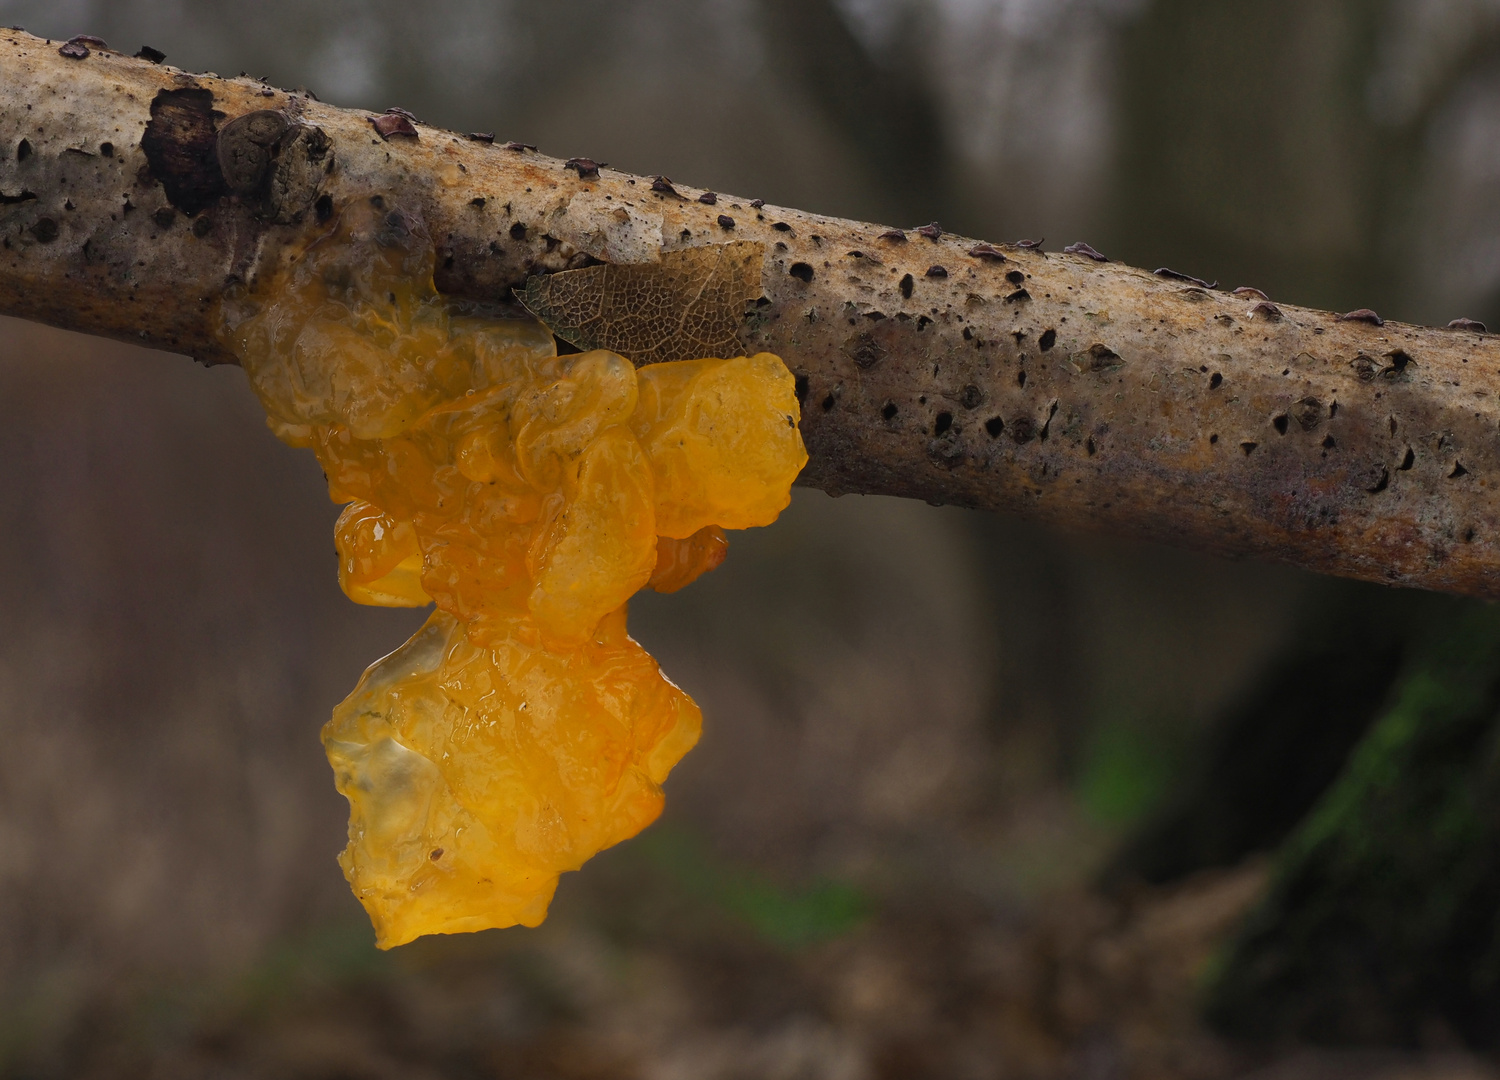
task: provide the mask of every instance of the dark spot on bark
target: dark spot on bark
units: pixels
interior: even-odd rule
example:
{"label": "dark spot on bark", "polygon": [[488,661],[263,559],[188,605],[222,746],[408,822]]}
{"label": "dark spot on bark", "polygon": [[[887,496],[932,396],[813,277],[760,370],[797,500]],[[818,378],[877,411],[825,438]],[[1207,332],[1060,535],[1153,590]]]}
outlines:
{"label": "dark spot on bark", "polygon": [[158,228],[165,230],[169,228],[174,224],[177,214],[176,210],[169,206],[157,209],[152,216],[154,221]]}
{"label": "dark spot on bark", "polygon": [[794,392],[799,404],[805,401],[808,392],[809,384],[809,377],[805,374],[800,374],[795,376],[794,381]]}
{"label": "dark spot on bark", "polygon": [[1330,403],[1329,410],[1329,419],[1336,417],[1339,407],[1337,400]]}
{"label": "dark spot on bark", "polygon": [[1463,534],[1463,542],[1467,543],[1471,543],[1474,539],[1476,535],[1476,530],[1472,527],[1468,527]]}
{"label": "dark spot on bark", "polygon": [[444,853],[444,849],[440,847],[431,850],[429,857],[431,861],[436,861],[440,859]]}
{"label": "dark spot on bark", "polygon": [[1383,492],[1388,487],[1390,476],[1389,470],[1383,465],[1378,465],[1371,470],[1370,476],[1373,481],[1372,485],[1365,489],[1372,494]]}
{"label": "dark spot on bark", "polygon": [[824,412],[828,412],[831,411],[835,404],[835,396],[831,393],[825,397],[821,403],[821,407]]}
{"label": "dark spot on bark", "polygon": [[1458,478],[1468,474],[1468,470],[1459,462],[1455,461],[1454,468],[1448,475],[1449,479]]}
{"label": "dark spot on bark", "polygon": [[772,228],[777,231],[784,232],[792,232],[792,227],[787,222],[782,221],[773,223]]}
{"label": "dark spot on bark", "polygon": [[764,207],[766,201],[762,199],[753,199],[749,204],[752,209],[758,210]]}
{"label": "dark spot on bark", "polygon": [[1408,447],[1401,463],[1398,467],[1398,471],[1408,471],[1414,466],[1415,456],[1413,448]]}
{"label": "dark spot on bark", "polygon": [[598,178],[600,169],[608,163],[601,163],[585,157],[575,157],[567,160],[562,168],[575,171],[581,180],[594,179]]}
{"label": "dark spot on bark", "polygon": [[969,256],[996,262],[1002,262],[1006,261],[1005,255],[991,244],[982,243],[975,246],[969,250]]}
{"label": "dark spot on bark", "polygon": [[962,405],[967,409],[974,409],[983,403],[984,395],[978,386],[971,384],[964,386],[960,400]]}
{"label": "dark spot on bark", "polygon": [[1054,399],[1050,404],[1047,418],[1044,422],[1039,432],[1039,440],[1046,441],[1049,435],[1051,418],[1054,418],[1058,409],[1058,402]]}
{"label": "dark spot on bark", "polygon": [[1391,361],[1390,365],[1382,374],[1388,376],[1394,376],[1402,374],[1408,366],[1413,363],[1412,357],[1403,350],[1398,348],[1387,353],[1386,357]]}
{"label": "dark spot on bark", "polygon": [[1358,354],[1350,363],[1360,381],[1372,381],[1379,373],[1382,366],[1371,357],[1365,354]]}
{"label": "dark spot on bark", "polygon": [[1332,435],[1327,435],[1322,441],[1321,445],[1326,450],[1332,449],[1336,446],[1336,442]]}
{"label": "dark spot on bark", "polygon": [[1467,318],[1460,318],[1449,321],[1446,328],[1457,330],[1472,331],[1482,333],[1486,333],[1486,325],[1482,322]]}
{"label": "dark spot on bark", "polygon": [[1035,240],[1025,239],[1016,242],[1016,246],[1019,248],[1040,253],[1045,242],[1045,238]]}
{"label": "dark spot on bark", "polygon": [[23,162],[31,156],[33,151],[32,146],[27,139],[22,138],[17,146],[16,153],[16,161]]}
{"label": "dark spot on bark", "polygon": [[877,331],[867,331],[852,336],[843,346],[843,353],[862,370],[867,370],[875,366],[888,355],[888,349],[877,337]]}
{"label": "dark spot on bark", "polygon": [[1028,301],[1032,298],[1026,289],[1022,288],[1012,292],[1005,297],[1006,302],[1013,302],[1018,303],[1024,301]]}
{"label": "dark spot on bark", "polygon": [[1300,428],[1304,431],[1312,431],[1322,422],[1323,414],[1322,404],[1319,399],[1309,396],[1295,402],[1291,412],[1295,417]]}
{"label": "dark spot on bark", "polygon": [[8,205],[12,205],[24,202],[36,200],[38,196],[34,192],[24,189],[15,195],[7,195],[0,191],[0,206]]}
{"label": "dark spot on bark", "polygon": [[1273,426],[1280,435],[1285,435],[1289,427],[1289,417],[1285,414],[1277,414],[1272,419]]}
{"label": "dark spot on bark", "polygon": [[1223,378],[1222,374],[1218,372],[1213,372],[1209,381],[1209,389],[1216,389],[1223,384]]}
{"label": "dark spot on bark", "polygon": [[651,186],[652,191],[680,199],[684,198],[676,189],[669,178],[663,175],[654,176]]}
{"label": "dark spot on bark", "polygon": [[918,234],[930,240],[935,242],[940,239],[943,234],[940,224],[935,221],[924,226],[914,229]]}
{"label": "dark spot on bark", "polygon": [[36,221],[29,230],[36,240],[42,243],[50,243],[56,240],[59,234],[59,225],[53,218],[43,217]]}
{"label": "dark spot on bark", "polygon": [[327,194],[323,194],[314,202],[315,219],[320,224],[326,222],[333,214],[333,199]]}
{"label": "dark spot on bark", "polygon": [[803,262],[796,262],[791,265],[788,270],[789,275],[803,282],[811,282],[814,277],[814,269],[809,263]]}
{"label": "dark spot on bark", "polygon": [[148,45],[142,45],[136,54],[134,54],[136,58],[143,59],[153,64],[159,64],[167,58],[165,53]]}
{"label": "dark spot on bark", "polygon": [[537,148],[535,144],[528,144],[516,141],[508,141],[502,145],[502,148],[514,152],[536,152]]}
{"label": "dark spot on bark", "polygon": [[261,191],[274,155],[289,126],[286,116],[279,111],[258,110],[238,117],[226,124],[217,136],[217,158],[225,182],[231,191],[242,196],[254,195]]}
{"label": "dark spot on bark", "polygon": [[996,416],[986,421],[984,426],[987,433],[991,438],[998,437],[1004,430],[1005,425],[1002,417]]}
{"label": "dark spot on bark", "polygon": [[898,416],[898,407],[894,402],[888,400],[883,405],[881,411],[882,418],[887,422],[893,421]]}
{"label": "dark spot on bark", "polygon": [[1023,369],[1018,372],[1016,379],[1017,386],[1024,389],[1027,379],[1027,372]]}
{"label": "dark spot on bark", "polygon": [[1210,434],[1209,440],[1211,445],[1218,443],[1219,437],[1217,433]]}
{"label": "dark spot on bark", "polygon": [[1341,322],[1346,321],[1360,322],[1375,326],[1384,326],[1384,321],[1374,310],[1367,309],[1357,309],[1338,316],[1336,320]]}
{"label": "dark spot on bark", "polygon": [[495,137],[493,132],[470,132],[467,137],[472,141],[488,144],[493,144]]}
{"label": "dark spot on bark", "polygon": [[212,230],[213,226],[212,222],[208,216],[200,216],[194,223],[192,230],[194,236],[201,239],[207,236]]}
{"label": "dark spot on bark", "polygon": [[68,41],[58,48],[58,52],[65,57],[75,59],[84,59],[90,55],[90,50],[87,44],[80,40],[74,39]]}
{"label": "dark spot on bark", "polygon": [[912,296],[914,288],[914,278],[910,273],[906,273],[900,280],[898,287],[900,293],[903,298],[908,299]]}
{"label": "dark spot on bark", "polygon": [[697,201],[702,204],[707,205],[716,205],[718,197],[716,193],[711,191],[705,191],[698,197]]}
{"label": "dark spot on bark", "polygon": [[932,324],[933,320],[929,317],[924,315],[918,317],[917,324],[917,328],[918,332],[922,331],[928,326]]}
{"label": "dark spot on bark", "polygon": [[1005,276],[1007,282],[1014,286],[1020,286],[1024,284],[1025,280],[1025,274],[1019,270],[1010,270]]}
{"label": "dark spot on bark", "polygon": [[113,158],[114,154],[114,147],[112,142],[106,141],[100,144],[100,155],[107,158]]}
{"label": "dark spot on bark", "polygon": [[966,326],[962,333],[963,340],[968,341],[972,340],[974,335],[971,327]]}
{"label": "dark spot on bark", "polygon": [[470,206],[480,209],[484,208],[487,202],[486,197],[476,197],[470,200]]}
{"label": "dark spot on bark", "polygon": [[198,87],[159,91],[151,102],[150,117],[140,141],[152,178],[161,183],[169,202],[191,216],[212,205],[229,190],[219,164],[212,92]]}
{"label": "dark spot on bark", "polygon": [[718,225],[723,229],[732,231],[735,227],[735,222],[733,218],[727,215],[721,214],[716,218]]}
{"label": "dark spot on bark", "polygon": [[879,235],[878,239],[899,243],[904,243],[908,239],[904,231],[897,229],[889,229]]}
{"label": "dark spot on bark", "polygon": [[1040,350],[1044,352],[1050,350],[1054,345],[1056,341],[1056,332],[1054,328],[1049,328],[1040,335],[1037,343]]}
{"label": "dark spot on bark", "polygon": [[1108,258],[1099,252],[1090,245],[1084,242],[1077,242],[1067,246],[1063,249],[1064,253],[1081,255],[1098,262],[1109,262]]}
{"label": "dark spot on bark", "polygon": [[1258,445],[1255,441],[1243,441],[1239,444],[1242,451],[1246,456],[1250,455]]}
{"label": "dark spot on bark", "polygon": [[929,267],[925,273],[925,276],[931,278],[945,278],[949,275],[945,267],[936,264]]}
{"label": "dark spot on bark", "polygon": [[1281,322],[1284,317],[1279,307],[1268,301],[1263,301],[1254,305],[1251,311],[1252,316],[1258,315],[1271,322]]}
{"label": "dark spot on bark", "polygon": [[513,223],[509,230],[509,234],[512,239],[517,241],[524,240],[528,234],[527,226],[523,223],[518,221]]}
{"label": "dark spot on bark", "polygon": [[380,116],[371,118],[372,125],[383,141],[397,136],[415,139],[420,137],[408,114],[395,111],[388,111]]}
{"label": "dark spot on bark", "polygon": [[1232,291],[1234,295],[1246,298],[1253,298],[1265,301],[1269,301],[1269,297],[1262,291],[1253,287],[1241,286],[1236,288]]}
{"label": "dark spot on bark", "polygon": [[1030,442],[1037,435],[1037,424],[1031,416],[1022,414],[1013,419],[1009,424],[1010,438],[1019,445]]}
{"label": "dark spot on bark", "polygon": [[[1086,439],[1085,447],[1087,455],[1091,457],[1095,455],[1097,451],[1097,446],[1092,436],[1091,436]],[[1216,435],[1212,438],[1216,440]]]}
{"label": "dark spot on bark", "polygon": [[935,419],[933,432],[934,436],[940,436],[948,432],[952,425],[953,417],[951,413],[944,411],[938,413]]}

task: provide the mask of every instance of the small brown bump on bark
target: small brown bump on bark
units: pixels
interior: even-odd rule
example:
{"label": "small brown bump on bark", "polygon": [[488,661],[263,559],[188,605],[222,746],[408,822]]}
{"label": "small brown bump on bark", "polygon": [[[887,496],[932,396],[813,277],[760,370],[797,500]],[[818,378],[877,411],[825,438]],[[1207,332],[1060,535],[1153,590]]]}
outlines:
{"label": "small brown bump on bark", "polygon": [[152,216],[154,222],[160,230],[164,230],[169,229],[175,222],[177,214],[176,210],[170,206],[164,206],[155,211]]}
{"label": "small brown bump on bark", "polygon": [[949,275],[947,269],[941,265],[936,264],[929,266],[924,275],[930,278],[945,278]]}
{"label": "small brown bump on bark", "polygon": [[143,44],[136,54],[134,54],[136,58],[145,60],[153,64],[159,64],[164,61],[166,57],[165,53],[148,45]]}
{"label": "small brown bump on bark", "polygon": [[87,44],[79,40],[74,39],[66,42],[57,50],[60,55],[72,59],[86,59],[90,54],[90,50]]}
{"label": "small brown bump on bark", "polygon": [[762,199],[752,199],[749,204],[752,209],[758,210],[764,207],[766,201]]}
{"label": "small brown bump on bark", "polygon": [[717,205],[717,193],[710,191],[705,191],[698,197],[697,201],[702,204],[709,205]]}
{"label": "small brown bump on bark", "polygon": [[1307,396],[1297,401],[1293,406],[1292,413],[1302,431],[1311,431],[1318,427],[1323,419],[1323,407],[1321,401],[1315,397]]}
{"label": "small brown bump on bark", "polygon": [[651,186],[651,190],[663,194],[681,199],[685,198],[675,188],[670,179],[663,175],[654,176]]}
{"label": "small brown bump on bark", "polygon": [[418,133],[408,116],[393,112],[388,112],[377,117],[372,117],[370,121],[375,130],[383,140],[388,140],[396,136],[407,137],[415,139],[419,137]]}
{"label": "small brown bump on bark", "polygon": [[1036,239],[1037,240],[1024,239],[1017,242],[1015,246],[1021,249],[1041,253],[1046,238]]}
{"label": "small brown bump on bark", "polygon": [[191,216],[213,204],[228,191],[219,163],[212,91],[200,87],[191,86],[157,92],[151,103],[150,118],[139,143],[147,161],[146,176],[161,183],[170,203]]}
{"label": "small brown bump on bark", "polygon": [[1447,325],[1447,329],[1470,331],[1481,333],[1487,332],[1485,323],[1479,321],[1467,318],[1459,318],[1450,321]]}
{"label": "small brown bump on bark", "polygon": [[59,234],[59,227],[57,222],[49,217],[43,217],[36,221],[29,230],[38,242],[45,244],[55,241]]}
{"label": "small brown bump on bark", "polygon": [[1032,295],[1023,287],[1012,292],[1005,297],[1005,301],[1011,303],[1017,303],[1030,300]]}
{"label": "small brown bump on bark", "polygon": [[507,141],[501,148],[515,152],[536,152],[537,148],[536,145],[515,141]]}
{"label": "small brown bump on bark", "polygon": [[878,239],[897,243],[905,243],[908,239],[905,232],[899,229],[890,229],[879,234]]}
{"label": "small brown bump on bark", "polygon": [[1009,423],[1008,428],[1011,439],[1019,445],[1024,445],[1036,437],[1038,426],[1034,418],[1029,415],[1023,414],[1016,417]]}
{"label": "small brown bump on bark", "polygon": [[1264,301],[1269,301],[1269,296],[1261,290],[1257,288],[1246,286],[1240,286],[1233,289],[1231,294],[1245,298],[1252,298]]}
{"label": "small brown bump on bark", "polygon": [[216,147],[217,159],[226,184],[232,192],[243,196],[257,193],[265,180],[276,147],[290,126],[284,113],[272,110],[257,110],[238,117],[228,123],[219,131]]}
{"label": "small brown bump on bark", "polygon": [[1005,273],[1005,278],[1007,282],[1014,286],[1020,286],[1024,284],[1025,280],[1025,273],[1018,269],[1014,269]]}
{"label": "small brown bump on bark", "polygon": [[471,141],[489,144],[493,144],[495,137],[493,132],[469,132],[468,137]]}
{"label": "small brown bump on bark", "polygon": [[981,243],[969,249],[969,256],[996,262],[1006,262],[1006,256],[991,244]]}
{"label": "small brown bump on bark", "polygon": [[1038,346],[1040,350],[1044,352],[1048,351],[1054,346],[1056,339],[1056,333],[1055,329],[1049,328],[1042,333],[1038,339]]}
{"label": "small brown bump on bark", "polygon": [[1281,322],[1284,317],[1280,308],[1268,301],[1262,301],[1254,305],[1250,313],[1252,317],[1259,316],[1271,322]]}
{"label": "small brown bump on bark", "polygon": [[1384,325],[1384,320],[1373,310],[1367,308],[1358,309],[1339,315],[1336,321],[1343,322],[1359,322],[1379,327]]}
{"label": "small brown bump on bark", "polygon": [[792,227],[789,223],[782,221],[771,224],[773,229],[780,232],[793,232]]}
{"label": "small brown bump on bark", "polygon": [[922,226],[914,230],[920,235],[930,240],[935,242],[941,238],[943,231],[938,222],[934,221],[924,226]]}
{"label": "small brown bump on bark", "polygon": [[735,229],[735,220],[728,215],[720,214],[717,218],[717,224],[726,231]]}
{"label": "small brown bump on bark", "polygon": [[901,296],[905,299],[910,299],[914,290],[914,280],[911,274],[907,272],[900,280],[898,287]]}
{"label": "small brown bump on bark", "polygon": [[1085,242],[1076,242],[1063,248],[1063,253],[1081,255],[1098,262],[1109,262],[1108,258]]}

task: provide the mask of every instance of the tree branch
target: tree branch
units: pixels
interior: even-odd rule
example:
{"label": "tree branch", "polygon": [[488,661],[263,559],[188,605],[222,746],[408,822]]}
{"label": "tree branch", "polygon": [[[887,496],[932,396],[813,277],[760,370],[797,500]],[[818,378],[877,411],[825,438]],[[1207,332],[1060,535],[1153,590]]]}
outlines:
{"label": "tree branch", "polygon": [[760,300],[730,314],[740,347],[778,353],[798,376],[810,463],[802,481],[833,493],[879,493],[1020,513],[1061,525],[1128,533],[1216,553],[1274,558],[1328,573],[1500,598],[1500,510],[1492,491],[1500,472],[1500,349],[1482,333],[1347,320],[1072,254],[1059,254],[828,218],[573,163],[428,127],[403,116],[338,109],[249,80],[196,76],[83,43],[89,55],[12,30],[0,34],[0,312],[86,332],[130,339],[214,362],[233,360],[216,339],[213,312],[226,285],[250,283],[347,200],[380,195],[423,218],[437,248],[437,287],[458,298],[505,302],[533,276],[603,263],[671,267],[681,251],[741,240],[759,263]]}

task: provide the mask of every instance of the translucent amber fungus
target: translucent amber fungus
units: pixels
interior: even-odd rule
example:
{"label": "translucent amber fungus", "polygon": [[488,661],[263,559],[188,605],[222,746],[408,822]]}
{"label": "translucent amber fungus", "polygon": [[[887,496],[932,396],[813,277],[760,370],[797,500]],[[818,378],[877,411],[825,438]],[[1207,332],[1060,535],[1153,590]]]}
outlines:
{"label": "translucent amber fungus", "polygon": [[661,782],[699,736],[700,711],[626,632],[626,601],[643,586],[674,592],[724,560],[724,529],[766,525],[788,504],[790,484],[805,463],[792,376],[771,354],[635,366],[610,351],[557,355],[553,337],[539,322],[491,317],[446,301],[433,289],[433,246],[418,222],[374,199],[345,207],[328,231],[256,288],[223,303],[222,325],[281,439],[316,451],[335,501],[348,503],[335,528],[340,584],[351,598],[364,604],[437,607],[424,626],[404,647],[372,666],[323,730],[325,747],[351,811],[349,843],[339,860],[385,948],[425,935],[541,922],[561,874],[649,824],[662,810]]}

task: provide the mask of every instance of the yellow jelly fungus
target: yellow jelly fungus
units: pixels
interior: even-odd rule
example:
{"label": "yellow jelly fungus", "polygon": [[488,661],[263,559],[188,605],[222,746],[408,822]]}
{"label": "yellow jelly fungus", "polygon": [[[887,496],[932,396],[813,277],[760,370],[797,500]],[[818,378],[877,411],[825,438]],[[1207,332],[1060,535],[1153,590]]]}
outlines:
{"label": "yellow jelly fungus", "polygon": [[649,825],[662,809],[661,782],[699,736],[701,712],[626,632],[626,601],[643,586],[674,592],[724,560],[724,529],[769,525],[789,501],[789,487],[805,462],[792,376],[772,354],[635,366],[605,350],[558,356],[552,335],[536,321],[494,317],[440,298],[433,285],[433,248],[420,223],[374,199],[347,205],[324,233],[258,287],[224,301],[221,325],[281,439],[316,452],[335,501],[347,503],[335,529],[340,585],[358,603],[437,607],[422,629],[400,649],[371,667],[323,730],[323,742],[352,816],[341,866],[386,948],[426,935],[542,922],[560,874]]}

